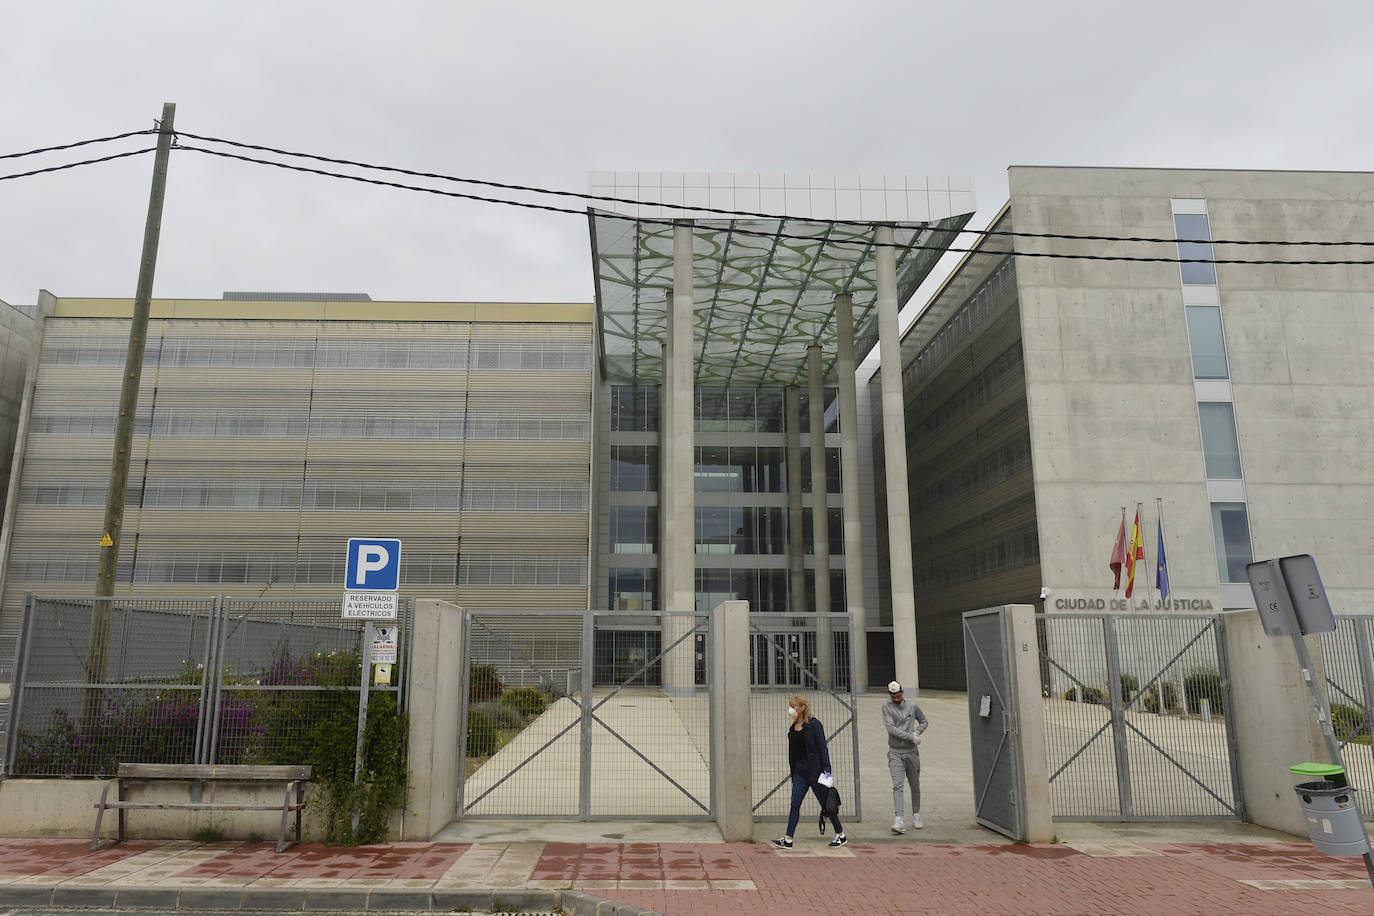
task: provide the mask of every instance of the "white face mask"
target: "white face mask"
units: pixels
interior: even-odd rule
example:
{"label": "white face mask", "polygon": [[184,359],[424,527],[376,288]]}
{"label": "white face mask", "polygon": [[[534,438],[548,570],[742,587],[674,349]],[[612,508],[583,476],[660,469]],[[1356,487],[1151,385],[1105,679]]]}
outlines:
{"label": "white face mask", "polygon": [[789,705],[788,710],[789,716],[795,718],[798,714],[797,709]]}

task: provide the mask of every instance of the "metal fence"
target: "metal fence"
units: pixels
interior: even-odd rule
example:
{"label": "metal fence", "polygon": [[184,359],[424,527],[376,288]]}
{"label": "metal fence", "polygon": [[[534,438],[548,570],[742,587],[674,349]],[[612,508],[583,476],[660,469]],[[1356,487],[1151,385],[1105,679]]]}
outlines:
{"label": "metal fence", "polygon": [[[19,776],[100,776],[112,773],[116,764],[130,762],[299,764],[309,752],[309,732],[325,720],[359,716],[363,621],[341,619],[339,600],[163,599],[26,596],[18,645],[4,758],[5,774]],[[369,689],[393,693],[403,706],[408,679],[402,642],[392,684]],[[410,636],[412,603],[402,600],[399,623],[403,639]]]}
{"label": "metal fence", "polygon": [[1374,730],[1374,615],[1341,615],[1336,617],[1336,630],[1321,635],[1328,701],[1333,729],[1339,742],[1349,782],[1368,797],[1374,796],[1374,748],[1371,744],[1371,734]]}
{"label": "metal fence", "polygon": [[1044,614],[1037,617],[1052,807],[1055,818],[1094,820],[1242,819],[1244,815],[1238,787],[1235,740],[1227,721],[1229,682],[1220,621],[1216,616],[1170,614],[1152,615]]}
{"label": "metal fence", "polygon": [[755,818],[787,818],[790,807],[790,783],[786,729],[790,726],[788,699],[797,692],[806,697],[813,713],[825,729],[836,786],[842,787],[842,820],[861,818],[858,755],[857,701],[852,686],[852,616],[843,615],[754,613],[750,614],[752,759],[753,808]]}
{"label": "metal fence", "polygon": [[464,615],[465,669],[462,692],[462,715],[466,725],[457,816],[467,818],[691,819],[711,817],[710,776],[711,746],[709,702],[707,616],[693,613],[626,613],[468,610]]}

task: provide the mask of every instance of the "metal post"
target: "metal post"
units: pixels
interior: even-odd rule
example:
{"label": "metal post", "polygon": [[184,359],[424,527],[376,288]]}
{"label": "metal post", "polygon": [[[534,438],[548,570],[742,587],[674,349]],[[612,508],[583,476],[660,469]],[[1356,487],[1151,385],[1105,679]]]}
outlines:
{"label": "metal post", "polygon": [[[355,748],[355,763],[353,780],[355,789],[361,776],[364,745],[364,738],[367,719],[369,688],[371,677],[371,650],[373,635],[373,621],[369,618],[365,623],[362,643],[361,664],[361,677],[358,714],[357,734]],[[352,834],[356,837],[360,814],[358,803],[358,794],[355,790],[355,800],[353,807],[351,823]]]}
{"label": "metal post", "polygon": [[18,749],[18,731],[22,712],[23,696],[27,675],[27,660],[32,633],[35,596],[31,593],[25,593],[19,636],[16,645],[11,694],[9,704],[9,720],[6,728],[4,756],[0,761],[0,775],[11,776]]}
{"label": "metal post", "polygon": [[457,660],[461,667],[459,690],[459,744],[457,772],[456,802],[454,816],[455,820],[461,819],[465,805],[465,793],[471,661],[471,612],[465,609],[461,612],[461,657]]}
{"label": "metal post", "polygon": [[1124,714],[1124,704],[1121,692],[1121,680],[1119,650],[1114,617],[1105,614],[1102,618],[1104,630],[1104,646],[1106,653],[1110,713],[1117,766],[1117,775],[1120,816],[1129,819],[1133,814],[1133,802],[1131,792],[1130,765]]}
{"label": "metal post", "polygon": [[[102,532],[95,595],[99,598],[113,597],[134,428],[159,238],[167,171],[170,154],[175,103],[164,103],[153,175],[116,426]],[[87,681],[92,684],[102,683],[105,679],[111,609],[111,601],[98,599],[93,606],[87,661]],[[98,712],[99,692],[88,689],[83,710],[85,716],[92,717]]]}
{"label": "metal post", "polygon": [[[581,713],[579,751],[579,819],[591,820],[592,741],[592,699],[594,656],[595,621],[594,612],[590,611],[584,613],[581,657],[582,661]],[[660,637],[666,640],[669,630],[663,624],[663,619],[660,614]]]}

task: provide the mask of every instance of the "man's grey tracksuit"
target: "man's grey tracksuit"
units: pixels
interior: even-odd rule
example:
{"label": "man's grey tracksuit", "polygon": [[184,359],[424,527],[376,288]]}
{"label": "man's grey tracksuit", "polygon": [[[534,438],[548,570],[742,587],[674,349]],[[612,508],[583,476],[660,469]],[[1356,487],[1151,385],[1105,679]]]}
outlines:
{"label": "man's grey tracksuit", "polygon": [[899,705],[890,701],[883,704],[882,715],[884,725],[888,734],[888,762],[892,780],[895,817],[904,817],[904,782],[909,781],[912,788],[912,812],[919,814],[921,807],[919,778],[920,774],[919,749],[914,739],[928,728],[928,719],[914,702],[905,699]]}

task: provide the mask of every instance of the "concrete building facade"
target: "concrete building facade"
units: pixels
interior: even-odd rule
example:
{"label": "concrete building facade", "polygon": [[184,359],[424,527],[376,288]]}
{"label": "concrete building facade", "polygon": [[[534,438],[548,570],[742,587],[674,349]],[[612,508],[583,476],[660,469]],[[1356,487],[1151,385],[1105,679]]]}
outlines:
{"label": "concrete building facade", "polygon": [[[1026,602],[1046,611],[1209,612],[1253,606],[1244,566],[1252,560],[1309,552],[1316,558],[1336,612],[1368,612],[1374,600],[1374,577],[1364,559],[1374,545],[1374,375],[1374,265],[1225,264],[1226,260],[1369,260],[1374,233],[1374,174],[1345,173],[1012,167],[1008,204],[990,227],[994,231],[967,256],[905,335],[902,352],[922,669],[938,687],[963,685],[958,616],[967,609]],[[1129,600],[1107,566],[1124,513],[1129,538],[1138,508],[1144,551]],[[1167,597],[1156,586],[1160,517],[1168,577]],[[1265,241],[1337,243],[1330,247],[1239,244]]]}

